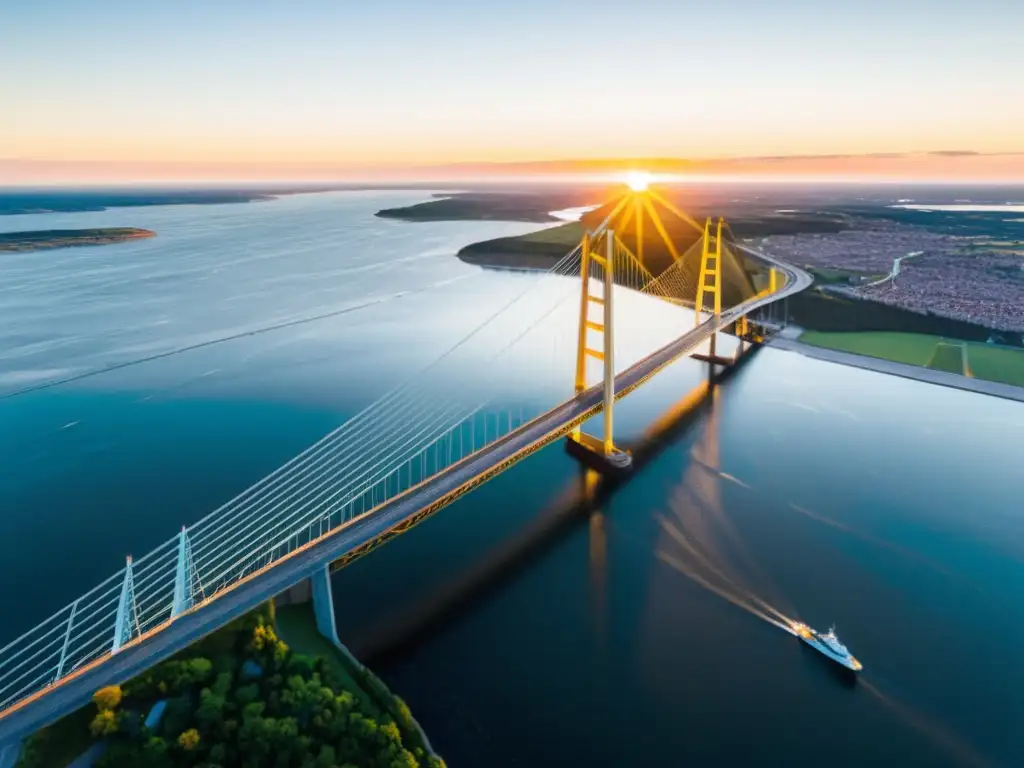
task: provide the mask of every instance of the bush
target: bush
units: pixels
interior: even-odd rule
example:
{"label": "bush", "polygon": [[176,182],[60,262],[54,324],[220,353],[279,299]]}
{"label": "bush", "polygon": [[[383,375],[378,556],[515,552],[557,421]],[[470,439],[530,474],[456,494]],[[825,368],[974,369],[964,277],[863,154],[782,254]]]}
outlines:
{"label": "bush", "polygon": [[95,717],[91,722],[89,728],[91,733],[98,738],[107,736],[117,731],[117,717],[114,711],[110,709],[103,709],[97,713]]}
{"label": "bush", "polygon": [[209,731],[223,720],[225,705],[225,700],[223,696],[208,689],[203,689],[200,698],[200,704],[195,714],[199,724],[205,731]]}
{"label": "bush", "polygon": [[112,685],[103,688],[95,692],[93,696],[93,701],[96,705],[99,711],[113,710],[119,705],[122,699],[122,693],[120,687],[116,685]]}
{"label": "bush", "polygon": [[315,764],[321,768],[333,768],[336,763],[336,754],[334,748],[328,745],[324,745],[320,750]]}
{"label": "bush", "polygon": [[177,740],[179,746],[186,751],[193,751],[199,744],[200,740],[200,736],[198,732],[194,727],[181,733]]}
{"label": "bush", "polygon": [[298,675],[304,679],[308,679],[313,675],[316,670],[316,659],[310,657],[302,654],[294,653],[290,657],[286,666],[286,671],[291,675]]}
{"label": "bush", "polygon": [[191,720],[193,707],[190,696],[185,693],[168,700],[160,725],[160,731],[171,736],[186,729]]}
{"label": "bush", "polygon": [[186,664],[185,675],[190,683],[197,684],[205,683],[211,678],[213,671],[213,665],[211,661],[205,658],[200,657],[189,660]]}
{"label": "bush", "polygon": [[218,673],[211,689],[213,693],[221,697],[225,697],[231,689],[233,681],[233,675],[229,672]]}
{"label": "bush", "polygon": [[260,693],[260,689],[257,684],[253,683],[238,688],[235,692],[235,697],[239,705],[244,708],[246,705],[255,701],[259,698]]}

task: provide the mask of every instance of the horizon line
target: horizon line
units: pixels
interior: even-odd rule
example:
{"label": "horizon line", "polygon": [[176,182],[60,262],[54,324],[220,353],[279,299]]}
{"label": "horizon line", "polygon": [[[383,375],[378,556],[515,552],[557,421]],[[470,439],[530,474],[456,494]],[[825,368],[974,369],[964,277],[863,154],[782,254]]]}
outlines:
{"label": "horizon line", "polygon": [[768,182],[773,183],[813,182],[848,183],[1024,183],[1024,152],[981,153],[971,150],[933,150],[911,153],[889,153],[743,156],[720,158],[639,157],[505,161],[467,161],[433,163],[353,163],[305,160],[256,162],[233,160],[181,161],[169,160],[65,160],[30,158],[0,158],[0,186],[52,186],[153,183],[273,183],[390,185],[404,183],[429,183],[532,182],[604,183],[617,181],[631,171],[644,171],[664,183]]}

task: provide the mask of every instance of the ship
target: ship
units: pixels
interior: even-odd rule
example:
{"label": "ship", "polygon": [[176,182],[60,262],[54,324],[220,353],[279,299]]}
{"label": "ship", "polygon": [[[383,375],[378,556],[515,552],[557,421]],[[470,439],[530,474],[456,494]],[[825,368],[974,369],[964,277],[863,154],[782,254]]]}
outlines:
{"label": "ship", "polygon": [[792,629],[804,642],[838,664],[855,673],[862,669],[862,665],[839,640],[835,632],[834,626],[826,633],[822,634],[802,622],[792,622]]}

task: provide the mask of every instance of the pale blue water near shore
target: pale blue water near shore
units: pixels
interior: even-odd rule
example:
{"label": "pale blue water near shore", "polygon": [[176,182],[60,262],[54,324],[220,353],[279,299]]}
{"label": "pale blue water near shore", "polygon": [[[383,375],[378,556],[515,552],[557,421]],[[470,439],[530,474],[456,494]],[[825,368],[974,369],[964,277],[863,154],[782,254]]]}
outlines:
{"label": "pale blue water near shore", "polygon": [[[721,390],[714,403],[593,513],[555,525],[579,485],[579,469],[555,444],[334,578],[342,636],[405,698],[452,766],[792,764],[813,759],[839,764],[1021,764],[1024,702],[1020,590],[1024,582],[1024,479],[1018,469],[1024,406],[765,350]],[[2,218],[2,230],[137,225],[159,232],[152,241],[0,257],[0,644],[116,569],[125,553],[142,553],[263,475],[433,358],[520,288],[524,277],[465,266],[451,255],[467,242],[530,230],[530,225],[490,223],[412,224],[374,219],[374,210],[422,199],[423,192],[309,194],[241,205],[160,207]],[[794,639],[756,615],[769,613],[755,598],[823,629],[831,622],[866,668],[852,688]],[[701,364],[683,360],[626,400],[617,416],[622,441],[634,439],[703,377]],[[18,390],[67,379],[72,381],[15,395]]]}

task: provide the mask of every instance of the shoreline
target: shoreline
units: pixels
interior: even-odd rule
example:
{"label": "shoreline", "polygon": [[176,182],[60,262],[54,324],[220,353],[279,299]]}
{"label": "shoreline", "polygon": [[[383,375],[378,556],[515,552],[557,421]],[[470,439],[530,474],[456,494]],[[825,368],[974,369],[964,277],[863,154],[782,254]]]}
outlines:
{"label": "shoreline", "polygon": [[972,378],[962,375],[914,365],[806,344],[793,339],[776,336],[765,346],[775,349],[801,354],[808,357],[834,363],[966,391],[1024,403],[1024,388],[1016,387],[1012,385]]}

